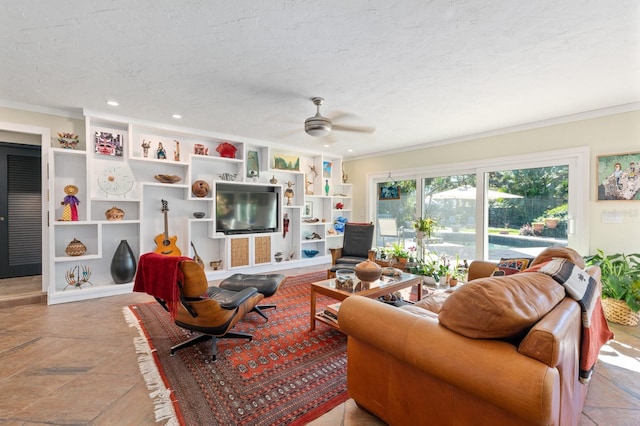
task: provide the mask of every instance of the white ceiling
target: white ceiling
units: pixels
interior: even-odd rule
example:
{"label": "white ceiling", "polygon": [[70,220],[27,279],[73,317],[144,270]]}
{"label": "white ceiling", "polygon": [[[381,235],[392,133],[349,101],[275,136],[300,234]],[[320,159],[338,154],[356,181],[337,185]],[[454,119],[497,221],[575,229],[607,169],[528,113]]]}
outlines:
{"label": "white ceiling", "polygon": [[[350,158],[407,146],[431,144],[508,127],[640,101],[640,3],[636,0],[538,0],[534,1],[450,0],[353,0],[227,1],[187,0],[87,1],[5,0],[0,3],[0,99],[5,104],[27,104],[79,112],[84,109],[232,135],[319,150],[325,141],[305,135],[302,122],[316,112],[310,97],[324,96],[323,115],[345,113],[334,124],[376,127],[374,134],[333,131],[330,150]],[[117,100],[121,106],[115,108],[105,105],[107,99]],[[184,116],[180,121],[170,118],[175,112]]]}

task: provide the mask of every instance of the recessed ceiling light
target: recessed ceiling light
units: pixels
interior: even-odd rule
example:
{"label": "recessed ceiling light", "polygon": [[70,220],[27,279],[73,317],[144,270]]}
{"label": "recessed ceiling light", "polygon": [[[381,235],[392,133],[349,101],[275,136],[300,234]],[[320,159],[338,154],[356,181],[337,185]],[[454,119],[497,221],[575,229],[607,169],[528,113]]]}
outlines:
{"label": "recessed ceiling light", "polygon": [[107,104],[111,106],[117,106],[120,104],[116,101],[112,100],[110,100],[106,101]]}
{"label": "recessed ceiling light", "polygon": [[324,144],[324,148],[328,148],[331,146],[328,144]]}
{"label": "recessed ceiling light", "polygon": [[348,152],[353,152],[353,149],[348,149]]}
{"label": "recessed ceiling light", "polygon": [[171,116],[175,119],[180,119],[183,117],[179,114],[174,114]]}

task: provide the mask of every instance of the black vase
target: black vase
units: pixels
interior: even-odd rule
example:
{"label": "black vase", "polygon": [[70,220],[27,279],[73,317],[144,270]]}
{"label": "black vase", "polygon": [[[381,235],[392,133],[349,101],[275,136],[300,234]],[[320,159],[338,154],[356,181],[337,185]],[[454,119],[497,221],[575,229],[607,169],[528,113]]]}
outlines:
{"label": "black vase", "polygon": [[136,259],[131,249],[126,240],[122,240],[117,248],[111,261],[110,272],[114,283],[119,284],[128,283],[132,281],[135,275],[136,269]]}

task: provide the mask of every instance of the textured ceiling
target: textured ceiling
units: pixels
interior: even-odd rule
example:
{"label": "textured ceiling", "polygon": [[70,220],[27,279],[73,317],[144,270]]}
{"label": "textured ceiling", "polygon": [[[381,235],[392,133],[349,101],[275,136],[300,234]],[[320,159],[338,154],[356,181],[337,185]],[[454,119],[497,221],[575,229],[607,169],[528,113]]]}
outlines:
{"label": "textured ceiling", "polygon": [[[67,0],[63,2],[8,0],[0,2],[0,99],[6,104],[30,104],[79,112],[85,109],[227,134],[318,150],[328,149],[349,158],[401,147],[430,144],[507,127],[640,101],[640,3],[636,0],[575,0],[499,1],[479,0],[263,1],[147,0],[129,1]],[[314,138],[304,134],[303,121],[315,113],[312,96],[324,96],[323,115],[336,116],[334,124],[376,127],[372,134],[335,131],[327,138]],[[105,104],[107,98],[120,102],[115,109]],[[184,116],[179,122],[170,117],[175,112]],[[325,141],[333,142],[329,148],[322,148]]]}

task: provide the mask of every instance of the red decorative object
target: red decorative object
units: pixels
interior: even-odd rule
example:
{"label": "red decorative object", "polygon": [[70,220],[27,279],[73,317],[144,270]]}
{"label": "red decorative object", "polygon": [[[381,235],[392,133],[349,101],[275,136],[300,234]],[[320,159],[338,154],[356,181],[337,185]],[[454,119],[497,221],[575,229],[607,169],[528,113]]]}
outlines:
{"label": "red decorative object", "polygon": [[227,142],[223,142],[217,146],[216,151],[219,153],[221,157],[230,158],[236,158],[236,154],[237,148],[233,145]]}
{"label": "red decorative object", "polygon": [[336,202],[335,208],[341,210],[343,209],[344,205],[343,203],[339,202],[337,204]]}

